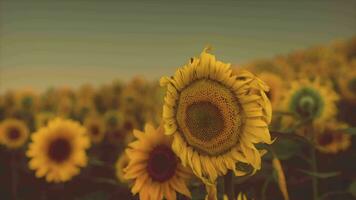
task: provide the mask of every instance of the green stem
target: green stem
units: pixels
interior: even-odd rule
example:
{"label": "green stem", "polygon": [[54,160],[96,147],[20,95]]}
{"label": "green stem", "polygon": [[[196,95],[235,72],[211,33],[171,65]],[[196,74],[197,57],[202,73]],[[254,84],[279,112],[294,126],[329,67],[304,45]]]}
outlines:
{"label": "green stem", "polygon": [[[317,167],[316,150],[315,148],[311,148],[311,166],[312,172],[317,173],[318,171]],[[312,182],[313,194],[313,198],[314,200],[318,200],[318,178],[316,176],[312,176]]]}
{"label": "green stem", "polygon": [[263,185],[262,186],[261,196],[261,200],[266,200],[266,195],[267,197],[266,193],[269,183],[272,181],[273,177],[271,176],[269,176],[265,181]]}
{"label": "green stem", "polygon": [[347,194],[350,192],[346,191],[331,191],[333,192],[329,192],[322,195],[319,199],[322,200],[328,197],[332,196],[341,195]]}
{"label": "green stem", "polygon": [[11,154],[11,184],[12,198],[13,200],[17,200],[17,174],[16,157],[15,152],[11,152],[12,156]]}
{"label": "green stem", "polygon": [[227,195],[228,199],[231,200],[235,199],[234,190],[233,175],[232,171],[228,171],[226,175],[224,177],[224,194]]}

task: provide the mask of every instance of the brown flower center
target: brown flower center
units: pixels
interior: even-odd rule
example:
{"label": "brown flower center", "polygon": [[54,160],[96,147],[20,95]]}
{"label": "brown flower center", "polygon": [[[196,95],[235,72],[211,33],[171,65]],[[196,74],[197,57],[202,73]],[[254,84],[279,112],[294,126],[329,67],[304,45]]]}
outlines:
{"label": "brown flower center", "polygon": [[332,133],[327,132],[327,133],[322,134],[318,139],[318,141],[319,145],[323,146],[331,144],[333,140],[333,136]]}
{"label": "brown flower center", "polygon": [[178,164],[178,160],[172,149],[165,145],[159,145],[153,149],[150,154],[147,166],[147,171],[150,176],[154,181],[163,182],[168,180],[174,176]]}
{"label": "brown flower center", "polygon": [[95,136],[99,134],[100,132],[99,127],[96,125],[92,125],[90,128],[90,133]]}
{"label": "brown flower center", "polygon": [[7,132],[7,137],[11,140],[17,140],[21,135],[20,130],[18,128],[14,127],[10,127],[8,131]]}
{"label": "brown flower center", "polygon": [[132,122],[128,121],[127,120],[124,124],[124,129],[127,131],[131,131],[133,129],[133,125]]}
{"label": "brown flower center", "polygon": [[191,132],[193,136],[200,139],[204,141],[208,141],[212,139],[218,135],[223,130],[224,126],[224,122],[223,117],[220,111],[216,106],[209,102],[199,102],[191,104],[187,109],[186,123]]}
{"label": "brown flower center", "polygon": [[60,163],[68,159],[71,153],[72,149],[72,148],[68,139],[62,138],[58,138],[56,139],[50,143],[48,151],[48,154],[49,158],[58,163]]}
{"label": "brown flower center", "polygon": [[193,147],[202,154],[213,155],[219,155],[227,151],[237,144],[242,127],[244,116],[242,108],[234,94],[229,88],[216,81],[208,79],[203,79],[193,82],[181,91],[178,102],[176,118],[178,126],[179,132],[188,144]]}

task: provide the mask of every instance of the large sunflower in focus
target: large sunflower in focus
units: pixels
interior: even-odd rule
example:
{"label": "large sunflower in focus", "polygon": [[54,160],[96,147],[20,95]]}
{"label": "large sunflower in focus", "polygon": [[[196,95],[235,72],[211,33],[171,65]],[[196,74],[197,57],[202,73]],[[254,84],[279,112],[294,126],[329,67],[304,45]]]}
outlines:
{"label": "large sunflower in focus", "polygon": [[40,129],[32,135],[32,141],[27,152],[27,155],[30,159],[29,164],[29,168],[36,171],[36,177],[46,177],[46,182],[64,182],[69,180],[80,172],[80,167],[86,166],[87,162],[86,150],[90,145],[89,139],[86,134],[86,130],[78,123],[71,120],[67,120],[56,118],[48,123],[47,127],[44,127]]}
{"label": "large sunflower in focus", "polygon": [[343,151],[350,147],[351,143],[351,136],[343,131],[347,128],[347,124],[338,123],[333,121],[327,123],[322,127],[316,131],[315,143],[318,150],[324,153],[328,153],[335,154],[339,152]]}
{"label": "large sunflower in focus", "polygon": [[29,130],[24,122],[16,119],[5,119],[0,125],[0,143],[4,144],[7,147],[11,149],[15,149],[20,147],[25,143],[28,138],[29,134]]}
{"label": "large sunflower in focus", "polygon": [[261,153],[253,144],[258,143],[271,143],[268,125],[271,120],[271,105],[265,93],[269,89],[265,83],[247,71],[242,71],[237,74],[233,74],[229,64],[216,60],[214,55],[208,53],[206,48],[198,58],[192,58],[188,64],[178,69],[174,76],[161,78],[161,85],[167,88],[163,110],[163,121],[166,134],[175,136],[172,147],[181,160],[184,166],[189,166],[197,176],[201,178],[205,183],[213,184],[218,176],[226,174],[228,170],[233,170],[237,176],[247,174],[236,167],[238,162],[250,164],[255,170],[260,169],[261,163]]}
{"label": "large sunflower in focus", "polygon": [[[337,112],[336,103],[338,101],[339,97],[330,85],[325,84],[321,84],[317,78],[313,81],[302,79],[291,83],[291,87],[285,95],[285,98],[282,104],[283,104],[285,111],[293,113],[297,118],[304,120],[310,120],[315,123],[319,124],[320,122],[324,122],[335,117]],[[295,120],[286,120],[285,125],[288,126]]]}
{"label": "large sunflower in focus", "polygon": [[150,200],[148,199],[160,200],[164,198],[168,200],[176,200],[176,191],[191,198],[191,195],[186,185],[186,182],[189,177],[190,172],[180,164],[179,160],[171,148],[171,138],[165,135],[162,127],[155,129],[151,124],[146,124],[145,128],[145,132],[134,130],[134,136],[138,139],[131,143],[126,151],[129,161],[128,165],[124,170],[125,174],[124,179],[134,179],[133,185],[131,190],[133,194],[139,193],[140,199],[143,200]]}

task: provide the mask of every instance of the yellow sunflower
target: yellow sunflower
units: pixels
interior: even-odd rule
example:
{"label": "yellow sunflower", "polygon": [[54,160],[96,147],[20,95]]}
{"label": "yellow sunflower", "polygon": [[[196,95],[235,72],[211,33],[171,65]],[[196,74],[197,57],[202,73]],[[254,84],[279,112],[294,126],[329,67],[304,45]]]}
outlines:
{"label": "yellow sunflower", "polygon": [[345,124],[333,121],[331,122],[325,123],[320,129],[316,130],[316,135],[315,140],[317,149],[321,152],[326,153],[335,154],[341,151],[345,151],[347,149],[351,146],[351,135],[346,134],[344,131],[348,126]]}
{"label": "yellow sunflower", "polygon": [[133,179],[134,182],[131,190],[133,194],[139,194],[141,200],[147,200],[151,199],[158,200],[165,198],[168,200],[176,200],[176,191],[186,196],[191,198],[191,194],[186,185],[186,181],[190,176],[190,172],[181,165],[178,158],[172,150],[171,147],[171,138],[165,135],[162,127],[155,129],[151,124],[146,124],[144,133],[134,129],[134,136],[138,139],[130,144],[126,150],[127,155],[129,159],[129,164],[124,170],[125,174],[124,179]]}
{"label": "yellow sunflower", "polygon": [[124,114],[120,111],[116,111],[112,110],[107,112],[106,112],[104,116],[104,121],[106,134],[109,142],[115,145],[117,144],[124,143],[126,139],[127,133],[124,129]]}
{"label": "yellow sunflower", "polygon": [[356,67],[354,68],[352,68],[350,67],[341,74],[343,75],[339,77],[338,80],[341,96],[344,98],[350,102],[356,104]]}
{"label": "yellow sunflower", "polygon": [[90,139],[93,143],[99,143],[104,139],[105,133],[105,127],[101,119],[102,118],[100,118],[96,116],[89,116],[85,119],[84,123],[84,127],[85,126]]}
{"label": "yellow sunflower", "polygon": [[124,172],[123,170],[128,166],[129,160],[129,159],[125,152],[121,154],[118,159],[115,165],[116,171],[116,175],[119,181],[123,183],[126,183],[128,180],[124,178]]}
{"label": "yellow sunflower", "polygon": [[16,100],[16,104],[17,108],[22,109],[34,111],[35,110],[39,107],[39,98],[38,94],[31,89],[24,89],[16,92],[15,96]]}
{"label": "yellow sunflower", "polygon": [[49,121],[55,118],[55,114],[50,112],[40,112],[35,115],[35,121],[36,129],[38,129],[44,126],[46,126]]}
{"label": "yellow sunflower", "polygon": [[122,128],[123,124],[123,120],[124,116],[122,112],[120,112],[113,110],[109,110],[111,111],[107,111],[104,115],[104,122],[105,126],[108,130],[119,129],[117,128]]}
{"label": "yellow sunflower", "polygon": [[36,177],[46,177],[46,182],[64,182],[69,180],[80,172],[80,167],[83,167],[87,165],[87,160],[86,149],[88,149],[90,145],[89,137],[87,137],[85,128],[78,123],[71,120],[56,118],[48,123],[47,127],[44,127],[40,129],[32,135],[32,141],[26,154],[30,159],[29,164],[29,168],[36,171]]}
{"label": "yellow sunflower", "polygon": [[[304,120],[310,120],[317,124],[324,122],[335,117],[337,112],[336,103],[339,98],[338,94],[332,89],[331,85],[327,83],[323,84],[317,79],[312,81],[305,79],[300,79],[302,80],[293,81],[289,90],[285,95],[282,105],[285,111],[292,113],[298,118]],[[284,126],[289,126],[297,120],[290,118],[284,122]]]}
{"label": "yellow sunflower", "polygon": [[188,64],[177,70],[174,76],[161,78],[161,85],[167,88],[163,110],[163,121],[166,134],[175,136],[172,147],[181,160],[184,166],[189,166],[198,177],[208,184],[213,184],[218,176],[227,174],[227,170],[233,170],[236,176],[246,175],[246,172],[236,167],[238,162],[250,164],[256,172],[261,166],[261,152],[255,148],[255,143],[271,143],[268,125],[271,120],[271,105],[265,93],[269,89],[265,83],[247,71],[242,71],[237,74],[233,74],[229,64],[216,60],[214,55],[208,53],[206,48],[198,58],[192,58]]}
{"label": "yellow sunflower", "polygon": [[29,131],[28,128],[24,122],[20,120],[14,119],[5,119],[0,125],[0,143],[11,149],[15,149],[21,147],[27,140],[29,135]]}

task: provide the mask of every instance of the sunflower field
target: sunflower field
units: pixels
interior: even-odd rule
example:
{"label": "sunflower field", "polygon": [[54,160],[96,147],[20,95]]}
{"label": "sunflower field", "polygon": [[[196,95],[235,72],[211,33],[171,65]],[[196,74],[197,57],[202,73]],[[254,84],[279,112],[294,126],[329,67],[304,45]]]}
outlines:
{"label": "sunflower field", "polygon": [[30,89],[8,90],[0,95],[0,199],[70,200],[127,199],[156,200],[183,200],[187,199],[200,200],[251,200],[348,200],[356,199],[356,151],[355,146],[356,124],[356,37],[350,39],[278,56],[272,59],[256,60],[245,64],[237,65],[222,61],[210,46],[203,49],[200,55],[193,55],[179,67],[159,80],[152,81],[138,76],[129,81],[114,80],[110,84],[98,86],[87,84],[75,89],[66,87],[52,87],[41,93]]}

